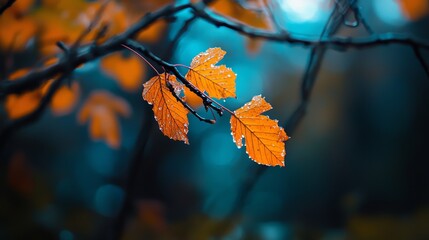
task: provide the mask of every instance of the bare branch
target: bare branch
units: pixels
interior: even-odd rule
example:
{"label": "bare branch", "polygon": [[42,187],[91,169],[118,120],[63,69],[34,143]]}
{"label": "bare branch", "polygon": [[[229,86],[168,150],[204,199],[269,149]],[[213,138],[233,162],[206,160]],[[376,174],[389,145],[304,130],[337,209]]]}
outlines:
{"label": "bare branch", "polygon": [[11,134],[17,130],[39,119],[40,118],[52,99],[52,98],[63,82],[68,76],[68,74],[64,74],[52,83],[48,91],[41,100],[37,108],[32,112],[18,119],[9,122],[1,129],[0,134],[0,147],[2,147],[6,142]]}
{"label": "bare branch", "polygon": [[173,86],[168,82],[167,83],[167,87],[168,87],[170,91],[176,99],[178,101],[187,109],[196,117],[201,121],[212,124],[216,123],[216,121],[212,119],[207,119],[199,115],[196,111],[196,110],[189,106],[183,99],[178,96],[177,95],[174,90]]}
{"label": "bare branch", "polygon": [[8,0],[4,5],[0,7],[0,15],[2,15],[4,11],[11,7],[16,1],[17,0]]}
{"label": "bare branch", "polygon": [[158,65],[163,66],[165,70],[170,72],[176,76],[182,83],[203,100],[204,105],[211,108],[217,112],[220,116],[223,114],[223,110],[217,106],[213,104],[213,102],[207,95],[202,92],[191,83],[180,73],[175,65],[167,62],[163,60],[148,50],[141,44],[133,40],[127,40],[125,45],[127,45],[133,49],[157,63]]}
{"label": "bare branch", "polygon": [[429,78],[429,66],[427,62],[425,60],[423,56],[420,48],[416,46],[413,46],[413,50],[415,55],[424,70],[427,77]]}
{"label": "bare branch", "polygon": [[49,79],[59,73],[66,72],[70,66],[75,69],[80,65],[100,57],[121,49],[121,44],[125,42],[126,40],[135,36],[139,31],[143,30],[159,19],[164,18],[183,10],[191,7],[190,3],[185,5],[175,6],[171,5],[161,9],[156,12],[147,14],[142,20],[132,26],[126,31],[108,40],[104,43],[98,46],[91,46],[93,47],[83,46],[76,49],[76,57],[69,56],[66,61],[62,61],[58,63],[39,71],[31,73],[14,81],[0,81],[0,98],[4,98],[7,94],[14,93],[19,93],[36,88]]}

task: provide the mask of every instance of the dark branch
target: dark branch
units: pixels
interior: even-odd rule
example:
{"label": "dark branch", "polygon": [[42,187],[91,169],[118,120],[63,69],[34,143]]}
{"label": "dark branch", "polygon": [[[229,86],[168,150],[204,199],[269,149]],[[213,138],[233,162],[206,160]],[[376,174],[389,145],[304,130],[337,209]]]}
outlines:
{"label": "dark branch", "polygon": [[49,88],[48,92],[46,94],[41,100],[37,108],[32,112],[18,119],[8,122],[3,128],[0,132],[0,148],[5,144],[11,134],[17,130],[39,119],[42,115],[46,108],[47,108],[55,93],[58,90],[62,83],[69,75],[65,74],[53,82]]}
{"label": "dark branch", "polygon": [[161,66],[167,71],[173,74],[187,87],[198,96],[203,100],[204,105],[211,108],[217,112],[220,116],[223,114],[223,110],[214,104],[212,100],[208,96],[202,92],[191,83],[180,73],[175,65],[167,62],[163,60],[148,50],[141,44],[133,40],[128,39],[125,44],[126,45],[142,54]]}
{"label": "dark branch", "polygon": [[4,5],[0,7],[0,15],[2,15],[4,11],[11,7],[16,1],[17,0],[8,0]]}
{"label": "dark branch", "polygon": [[[67,70],[65,64],[74,68],[80,65],[112,52],[119,50],[121,45],[128,39],[132,39],[137,33],[146,28],[154,22],[162,18],[166,18],[186,9],[192,9],[195,16],[202,19],[215,26],[228,28],[246,36],[250,37],[263,39],[271,41],[283,42],[293,44],[300,44],[306,46],[317,46],[330,47],[336,50],[343,50],[351,48],[363,48],[389,44],[399,44],[414,47],[421,49],[429,49],[429,43],[403,34],[397,34],[389,33],[356,38],[332,37],[328,36],[320,38],[308,38],[301,36],[297,36],[284,32],[276,33],[253,28],[249,27],[244,24],[225,19],[214,17],[205,10],[203,4],[187,4],[176,6],[170,5],[153,13],[149,13],[138,22],[123,33],[112,38],[100,45],[94,47],[82,46],[77,51],[77,57],[66,64],[63,62],[30,74],[14,81],[0,81],[0,99],[11,93],[19,93],[36,88],[44,82],[57,74]],[[176,70],[172,69],[173,73]],[[179,80],[182,80],[178,75]],[[206,104],[211,104],[207,101]]]}
{"label": "dark branch", "polygon": [[176,99],[178,101],[187,109],[196,117],[201,121],[212,124],[216,123],[216,121],[212,119],[207,119],[201,116],[181,98],[176,94],[172,85],[167,81],[167,87],[168,87],[170,91]]}
{"label": "dark branch", "polygon": [[208,22],[218,27],[225,27],[249,37],[263,39],[271,41],[282,42],[293,44],[300,44],[306,46],[324,46],[342,50],[352,48],[364,48],[390,44],[398,44],[412,46],[417,46],[425,49],[429,49],[429,43],[419,39],[415,39],[408,35],[388,33],[365,37],[356,38],[340,37],[324,37],[320,39],[308,38],[287,33],[278,33],[252,28],[244,24],[214,17],[205,10],[192,5],[193,13]]}
{"label": "dark branch", "polygon": [[180,39],[183,35],[183,34],[187,32],[187,31],[191,25],[197,18],[196,16],[193,16],[185,22],[174,38],[171,42],[168,48],[168,52],[170,56],[175,52],[177,46]]}
{"label": "dark branch", "polygon": [[79,47],[76,51],[77,52],[76,57],[69,57],[67,61],[63,61],[39,71],[33,72],[25,76],[14,81],[0,81],[0,98],[4,98],[7,94],[14,93],[21,93],[25,91],[31,90],[36,88],[49,79],[59,73],[66,72],[69,67],[76,68],[80,65],[100,57],[121,49],[121,44],[125,42],[126,40],[135,36],[139,31],[143,30],[159,19],[167,17],[180,11],[191,7],[190,3],[184,5],[176,6],[167,6],[154,13],[149,13],[137,23],[121,34],[114,37],[99,46],[94,46],[90,47],[86,46]]}
{"label": "dark branch", "polygon": [[427,77],[429,78],[429,66],[427,62],[425,60],[421,52],[421,49],[416,46],[413,46],[413,50],[416,57],[424,70]]}

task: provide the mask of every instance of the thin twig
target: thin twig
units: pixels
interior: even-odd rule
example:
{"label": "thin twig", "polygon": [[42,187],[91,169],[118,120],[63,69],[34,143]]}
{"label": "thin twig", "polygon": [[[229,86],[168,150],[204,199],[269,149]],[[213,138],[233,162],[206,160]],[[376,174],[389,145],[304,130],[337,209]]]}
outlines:
{"label": "thin twig", "polygon": [[424,70],[427,77],[429,78],[429,65],[425,60],[421,52],[421,49],[416,46],[413,46],[412,48],[416,57]]}
{"label": "thin twig", "polygon": [[194,85],[187,80],[178,70],[175,64],[168,63],[157,56],[148,50],[141,44],[133,40],[130,39],[126,41],[125,45],[127,45],[158,64],[168,71],[175,75],[181,82],[193,92],[197,95],[202,98],[204,105],[209,107],[216,111],[220,116],[224,113],[221,107],[216,106],[214,101],[208,96],[202,92]]}
{"label": "thin twig", "polygon": [[178,101],[187,109],[196,117],[201,121],[212,124],[216,123],[216,121],[212,119],[207,119],[199,115],[196,111],[196,110],[189,106],[183,99],[178,96],[177,95],[174,90],[173,86],[167,81],[167,86],[172,94],[176,99]]}
{"label": "thin twig", "polygon": [[187,20],[185,22],[181,28],[179,30],[172,41],[171,42],[168,48],[168,56],[172,56],[176,49],[178,45],[178,43],[181,38],[187,31],[192,24],[197,18],[195,15],[193,16]]}

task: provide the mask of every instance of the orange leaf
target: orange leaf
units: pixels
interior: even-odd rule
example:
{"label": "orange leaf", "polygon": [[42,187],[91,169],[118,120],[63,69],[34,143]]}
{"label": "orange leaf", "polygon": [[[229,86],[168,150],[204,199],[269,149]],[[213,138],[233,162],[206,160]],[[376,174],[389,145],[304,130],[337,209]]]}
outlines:
{"label": "orange leaf", "polygon": [[160,40],[168,25],[166,21],[162,20],[160,20],[155,22],[142,31],[136,36],[137,40],[146,42],[150,43],[154,43]]}
{"label": "orange leaf", "polygon": [[[96,36],[99,28],[104,25],[108,25],[105,35],[101,40],[105,40],[110,37],[123,31],[129,26],[130,22],[125,11],[123,7],[118,3],[114,1],[106,2],[106,5],[103,10],[100,18],[95,26],[93,31],[84,39],[88,41],[93,40]],[[76,21],[85,27],[91,24],[95,18],[97,13],[104,4],[100,2],[95,2],[91,3],[88,3],[88,7],[80,14],[78,20]]]}
{"label": "orange leaf", "polygon": [[21,15],[28,11],[33,5],[34,4],[34,0],[17,0],[19,1],[15,1],[8,11],[12,11],[13,12],[17,15]]}
{"label": "orange leaf", "polygon": [[268,103],[260,95],[253,97],[251,102],[247,103],[242,107],[234,112],[234,114],[230,120],[233,139],[239,149],[243,146],[242,139],[246,138],[246,151],[252,160],[260,164],[271,166],[275,166],[277,165],[284,166],[284,158],[286,154],[284,141],[289,140],[283,128],[278,126],[278,120],[271,120],[268,116],[260,115],[262,113],[272,109],[271,105]]}
{"label": "orange leaf", "polygon": [[185,87],[184,89],[185,99],[186,103],[192,107],[193,108],[197,108],[203,105],[203,100],[196,94],[189,89],[190,88]]}
{"label": "orange leaf", "polygon": [[176,84],[176,76],[165,73],[159,75],[152,78],[144,84],[144,89],[142,95],[143,99],[153,106],[153,111],[156,119],[162,132],[171,139],[182,141],[189,145],[189,143],[187,135],[189,122],[187,116],[188,111],[173,95],[167,85],[167,80],[169,84]]}
{"label": "orange leaf", "polygon": [[[40,89],[35,90],[31,91],[20,94],[12,94],[8,95],[5,101],[5,109],[10,119],[15,119],[20,118],[34,111],[38,106],[41,99],[43,95]],[[12,81],[25,75],[28,73],[28,69],[21,69],[9,75],[9,79]]]}
{"label": "orange leaf", "polygon": [[122,88],[128,91],[132,91],[138,89],[141,85],[142,80],[144,76],[145,69],[139,58],[134,55],[128,58],[124,58],[121,53],[115,53],[106,57],[101,60],[101,66],[108,74],[112,76],[118,81]]}
{"label": "orange leaf", "polygon": [[116,115],[129,116],[131,111],[127,102],[120,98],[115,96],[108,92],[104,91],[95,91],[90,96],[81,109],[78,115],[78,121],[81,123],[90,122],[90,137],[94,140],[104,139],[111,148],[119,148],[121,140],[120,131],[120,126]]}
{"label": "orange leaf", "polygon": [[209,6],[216,12],[226,17],[232,18],[239,21],[252,27],[264,29],[271,29],[271,22],[269,18],[262,9],[264,4],[259,1],[248,1],[245,3],[238,3],[240,2],[244,2],[246,1],[226,0],[221,1],[213,1],[215,2]]}
{"label": "orange leaf", "polygon": [[412,20],[416,20],[420,18],[426,16],[429,11],[429,2],[426,0],[398,0],[401,7],[402,11],[406,17]]}
{"label": "orange leaf", "polygon": [[33,20],[27,17],[23,17],[15,20],[15,18],[9,14],[3,14],[0,19],[0,48],[4,49],[19,50],[23,50],[26,46],[27,42],[35,35],[37,27]]}
{"label": "orange leaf", "polygon": [[51,101],[50,107],[54,114],[58,116],[67,114],[71,112],[77,101],[79,94],[79,86],[77,82],[73,82],[71,86],[72,87],[64,86],[60,87],[56,92]]}
{"label": "orange leaf", "polygon": [[219,66],[215,66],[224,56],[226,52],[219,48],[210,48],[204,52],[199,54],[192,60],[191,64],[190,69],[186,75],[186,79],[196,86],[199,90],[207,92],[209,96],[220,99],[230,97],[236,97],[236,93],[235,84],[236,74],[229,68],[224,65]]}

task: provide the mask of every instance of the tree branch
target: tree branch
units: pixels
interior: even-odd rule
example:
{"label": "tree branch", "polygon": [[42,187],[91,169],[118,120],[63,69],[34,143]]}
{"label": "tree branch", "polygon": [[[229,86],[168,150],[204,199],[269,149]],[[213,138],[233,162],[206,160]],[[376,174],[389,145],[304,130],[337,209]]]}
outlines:
{"label": "tree branch", "polygon": [[[158,20],[173,15],[178,12],[188,9],[192,9],[194,15],[217,27],[226,27],[238,33],[254,38],[264,39],[270,41],[281,42],[306,46],[320,46],[333,48],[335,50],[345,50],[351,48],[364,48],[390,44],[399,44],[421,49],[429,49],[429,43],[422,40],[413,38],[409,35],[389,33],[356,38],[338,37],[334,37],[328,36],[320,38],[314,38],[290,34],[286,32],[275,33],[249,27],[244,24],[225,19],[220,19],[210,15],[208,11],[204,9],[205,4],[186,4],[177,6],[171,5],[163,8],[153,13],[149,13],[138,22],[123,33],[108,40],[104,43],[98,46],[83,46],[78,49],[77,58],[66,64],[75,68],[80,65],[120,49],[120,45],[124,43],[127,39],[131,39],[139,32]],[[57,74],[65,71],[65,63],[59,63],[52,66],[36,72],[31,73],[14,81],[0,81],[0,98],[4,98],[7,94],[14,93],[19,93],[36,88],[42,84],[43,82]]]}
{"label": "tree branch", "polygon": [[163,8],[153,13],[149,13],[137,23],[121,34],[113,37],[102,44],[97,46],[83,46],[76,49],[77,56],[73,58],[69,57],[66,61],[63,61],[46,68],[39,71],[33,72],[23,77],[13,81],[0,81],[0,98],[4,98],[7,94],[14,93],[21,93],[25,91],[31,90],[36,88],[49,79],[53,77],[57,74],[68,70],[68,67],[76,68],[80,65],[100,57],[121,49],[121,45],[128,39],[134,37],[139,31],[143,30],[156,21],[174,14],[178,12],[191,7],[190,3],[185,5],[175,6],[171,5]]}
{"label": "tree branch", "polygon": [[9,122],[1,129],[0,134],[0,149],[5,144],[9,137],[12,133],[28,124],[37,120],[41,117],[45,109],[47,108],[55,93],[59,88],[64,80],[68,77],[68,74],[64,74],[53,82],[45,96],[41,100],[37,108],[32,112],[18,119]]}
{"label": "tree branch", "polygon": [[2,15],[4,11],[11,7],[16,1],[17,0],[8,0],[4,5],[0,7],[0,15]]}

